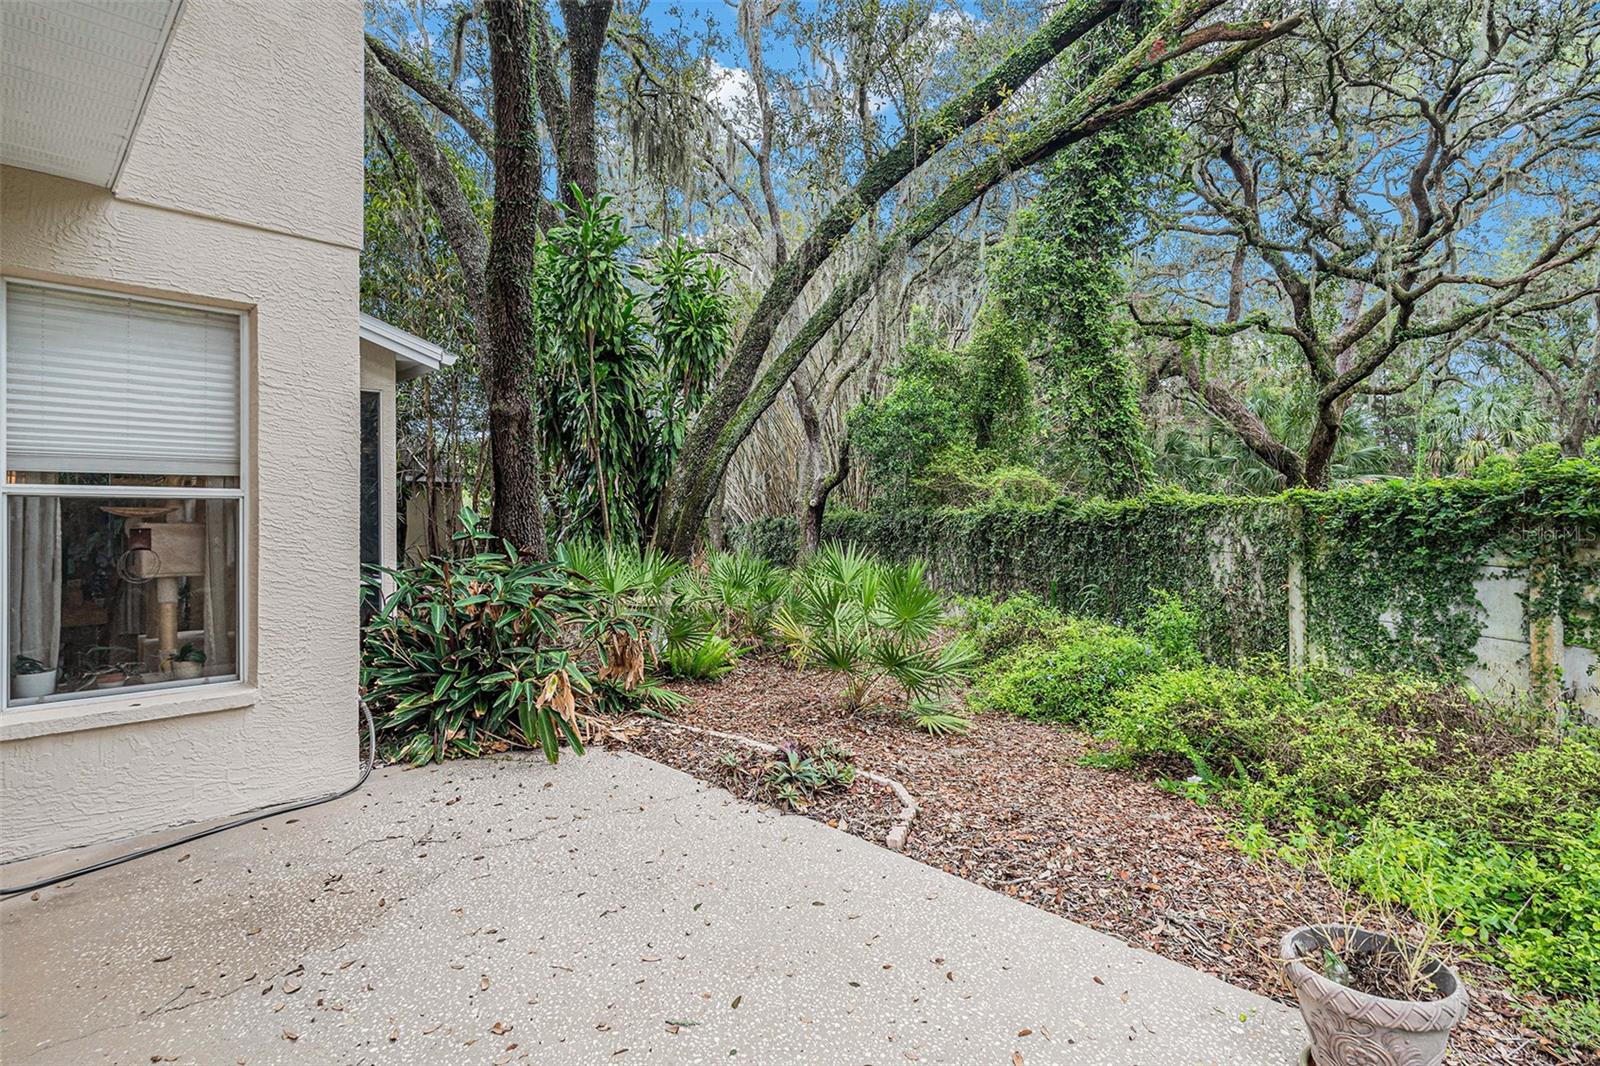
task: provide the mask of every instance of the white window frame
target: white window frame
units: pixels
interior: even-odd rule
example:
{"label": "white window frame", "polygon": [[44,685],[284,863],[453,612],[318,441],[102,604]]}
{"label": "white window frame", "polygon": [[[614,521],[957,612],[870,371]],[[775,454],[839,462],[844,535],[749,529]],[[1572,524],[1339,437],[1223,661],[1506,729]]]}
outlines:
{"label": "white window frame", "polygon": [[[109,289],[40,281],[22,277],[0,276],[0,660],[0,712],[127,703],[162,691],[249,682],[251,676],[253,612],[249,596],[253,560],[252,471],[250,313],[178,300],[133,295]],[[11,692],[12,661],[8,654],[9,594],[9,499],[28,496],[108,498],[237,499],[239,533],[236,602],[236,668],[233,676],[147,683],[123,691],[57,694],[12,706]],[[12,284],[94,296],[137,301],[158,306],[237,316],[239,332],[239,469],[236,488],[12,484],[8,478],[6,410],[5,399],[8,291]]]}

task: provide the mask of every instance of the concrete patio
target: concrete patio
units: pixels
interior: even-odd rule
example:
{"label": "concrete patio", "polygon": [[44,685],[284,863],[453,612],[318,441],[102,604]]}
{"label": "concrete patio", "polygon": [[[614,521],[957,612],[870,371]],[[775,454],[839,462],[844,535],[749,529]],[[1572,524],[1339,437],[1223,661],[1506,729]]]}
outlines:
{"label": "concrete patio", "polygon": [[1290,1064],[1305,1040],[1296,1011],[805,819],[757,809],[664,766],[630,755],[598,752],[554,766],[525,757],[376,773],[359,793],[340,801],[229,832],[0,905],[0,1059],[9,1065],[102,1063],[875,1063]]}

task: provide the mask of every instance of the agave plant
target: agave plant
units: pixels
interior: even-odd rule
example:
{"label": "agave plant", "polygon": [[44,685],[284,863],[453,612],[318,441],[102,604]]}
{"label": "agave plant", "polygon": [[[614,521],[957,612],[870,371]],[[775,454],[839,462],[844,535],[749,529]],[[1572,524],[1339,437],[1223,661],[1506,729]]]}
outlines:
{"label": "agave plant", "polygon": [[921,727],[936,733],[960,731],[967,721],[944,708],[951,690],[967,678],[976,662],[976,652],[965,636],[943,642],[936,637],[945,615],[938,595],[926,580],[921,562],[884,567],[854,548],[829,545],[818,551],[796,577],[790,594],[774,614],[773,627],[799,666],[819,666],[844,677],[843,701],[851,709],[896,699]]}

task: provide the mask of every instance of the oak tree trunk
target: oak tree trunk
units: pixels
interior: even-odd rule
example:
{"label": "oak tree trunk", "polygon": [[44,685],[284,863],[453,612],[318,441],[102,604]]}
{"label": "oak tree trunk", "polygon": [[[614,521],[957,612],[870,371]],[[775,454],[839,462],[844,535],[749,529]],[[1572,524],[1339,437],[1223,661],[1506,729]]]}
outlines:
{"label": "oak tree trunk", "polygon": [[495,202],[484,278],[485,382],[489,413],[494,492],[491,531],[535,558],[548,557],[541,502],[543,489],[538,442],[530,402],[535,333],[532,286],[542,165],[534,103],[531,24],[526,0],[489,0],[485,7],[494,95],[493,104],[495,132]]}
{"label": "oak tree trunk", "polygon": [[598,192],[597,145],[595,121],[600,61],[613,8],[613,0],[559,0],[566,27],[569,58],[569,85],[566,110],[566,127],[560,150],[559,170],[562,176],[561,198],[570,202],[572,185],[576,185],[586,199],[592,200]]}

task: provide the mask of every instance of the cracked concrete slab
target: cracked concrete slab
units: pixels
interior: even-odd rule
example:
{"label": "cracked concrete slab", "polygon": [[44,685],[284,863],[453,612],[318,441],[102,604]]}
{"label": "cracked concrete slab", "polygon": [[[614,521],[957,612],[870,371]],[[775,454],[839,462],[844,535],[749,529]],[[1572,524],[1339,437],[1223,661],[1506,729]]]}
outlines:
{"label": "cracked concrete slab", "polygon": [[1305,1042],[1296,1011],[806,819],[759,809],[636,755],[595,752],[552,768],[536,758],[510,757],[424,769],[380,771],[353,797],[230,832],[0,905],[0,1059],[8,1064],[175,1063],[867,1063],[1290,1064]]}

